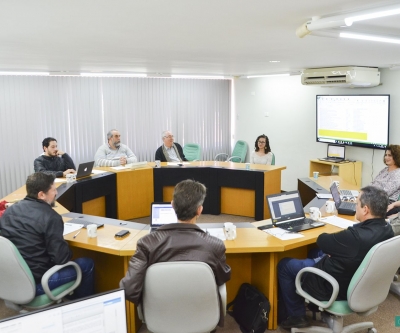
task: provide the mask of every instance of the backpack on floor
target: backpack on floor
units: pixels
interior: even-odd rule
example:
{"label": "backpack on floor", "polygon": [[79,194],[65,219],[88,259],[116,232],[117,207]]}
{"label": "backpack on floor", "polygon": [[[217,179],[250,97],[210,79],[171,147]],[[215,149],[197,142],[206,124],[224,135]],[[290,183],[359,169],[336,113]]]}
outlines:
{"label": "backpack on floor", "polygon": [[[240,328],[243,333],[264,333],[268,324],[268,318],[270,310],[270,304],[268,298],[255,287],[247,283],[243,283],[240,287],[235,299],[227,305],[227,312],[234,317]],[[233,310],[228,310],[232,307],[233,305]]]}

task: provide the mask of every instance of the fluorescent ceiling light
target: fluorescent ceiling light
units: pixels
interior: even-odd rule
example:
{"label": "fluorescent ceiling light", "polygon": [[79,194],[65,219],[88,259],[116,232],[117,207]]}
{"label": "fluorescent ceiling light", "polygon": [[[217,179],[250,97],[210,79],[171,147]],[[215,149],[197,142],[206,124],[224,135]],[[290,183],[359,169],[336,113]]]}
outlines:
{"label": "fluorescent ceiling light", "polygon": [[2,71],[1,70],[0,75],[10,75],[27,76],[48,76],[51,74],[48,72],[12,72]]}
{"label": "fluorescent ceiling light", "polygon": [[365,40],[381,42],[389,43],[400,44],[400,39],[391,38],[382,36],[366,35],[362,34],[348,33],[341,32],[338,37],[353,39]]}
{"label": "fluorescent ceiling light", "polygon": [[245,76],[245,78],[250,78],[267,77],[286,76],[290,76],[290,74],[288,73],[284,73],[282,74],[273,74],[257,75]]}
{"label": "fluorescent ceiling light", "polygon": [[92,72],[90,73],[80,73],[80,76],[95,77],[147,77],[147,74],[143,74],[125,73],[96,73]]}
{"label": "fluorescent ceiling light", "polygon": [[280,63],[280,61],[278,60],[271,60],[268,62],[273,63]]}
{"label": "fluorescent ceiling light", "polygon": [[378,18],[400,14],[400,6],[398,5],[397,5],[389,7],[385,7],[385,9],[382,8],[382,10],[378,9],[368,11],[360,12],[360,14],[355,16],[349,17],[344,20],[349,23],[350,26],[353,22]]}
{"label": "fluorescent ceiling light", "polygon": [[220,76],[204,75],[171,75],[171,78],[188,78],[205,79],[223,79],[228,78],[224,76]]}

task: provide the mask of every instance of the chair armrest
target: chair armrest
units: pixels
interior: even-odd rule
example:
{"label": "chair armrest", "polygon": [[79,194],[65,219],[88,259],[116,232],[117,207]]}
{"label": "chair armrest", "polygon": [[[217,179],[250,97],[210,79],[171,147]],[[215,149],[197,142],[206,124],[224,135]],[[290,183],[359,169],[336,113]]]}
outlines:
{"label": "chair armrest", "polygon": [[218,287],[218,289],[221,299],[222,306],[223,308],[223,313],[225,317],[226,315],[227,297],[226,286],[225,282],[224,284]]}
{"label": "chair armrest", "polygon": [[214,157],[214,161],[216,161],[219,156],[226,156],[226,158],[228,158],[228,154],[224,153],[220,153],[218,154]]}
{"label": "chair armrest", "polygon": [[[339,285],[336,279],[329,274],[317,268],[313,267],[307,267],[300,270],[296,277],[295,283],[296,287],[296,291],[298,294],[306,299],[306,301],[310,301],[315,304],[321,309],[325,309],[330,307],[336,299],[339,291]],[[301,278],[304,273],[310,273],[318,275],[328,281],[332,285],[333,289],[332,295],[327,303],[323,303],[311,296],[302,289],[301,284]]]}
{"label": "chair armrest", "polygon": [[138,306],[137,304],[136,310],[137,308],[138,317],[144,324],[145,322],[144,317],[142,309],[142,305],[141,302]]}
{"label": "chair armrest", "polygon": [[241,163],[242,161],[241,157],[237,156],[231,156],[231,157],[227,159],[227,162],[231,161],[232,159],[237,158],[241,161],[237,163]]}
{"label": "chair armrest", "polygon": [[[61,265],[56,265],[51,268],[42,276],[41,283],[44,291],[48,297],[52,300],[57,301],[61,299],[70,293],[78,287],[81,281],[82,277],[82,273],[80,268],[79,265],[72,261],[70,261],[65,264]],[[69,288],[58,295],[57,296],[53,295],[48,285],[48,281],[51,276],[58,271],[67,266],[73,266],[75,269],[77,273],[77,277],[75,283]]]}

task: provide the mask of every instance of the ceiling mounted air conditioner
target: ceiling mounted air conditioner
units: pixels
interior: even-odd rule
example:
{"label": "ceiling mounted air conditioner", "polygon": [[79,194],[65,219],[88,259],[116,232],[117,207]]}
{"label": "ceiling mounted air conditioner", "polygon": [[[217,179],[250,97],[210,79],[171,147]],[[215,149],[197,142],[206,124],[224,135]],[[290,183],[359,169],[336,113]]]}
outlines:
{"label": "ceiling mounted air conditioner", "polygon": [[347,67],[316,68],[309,69],[305,69],[301,75],[301,83],[304,85],[317,85],[329,87],[346,87],[350,88],[361,87],[374,87],[380,85],[380,73],[377,68],[369,67],[360,67],[351,66]]}

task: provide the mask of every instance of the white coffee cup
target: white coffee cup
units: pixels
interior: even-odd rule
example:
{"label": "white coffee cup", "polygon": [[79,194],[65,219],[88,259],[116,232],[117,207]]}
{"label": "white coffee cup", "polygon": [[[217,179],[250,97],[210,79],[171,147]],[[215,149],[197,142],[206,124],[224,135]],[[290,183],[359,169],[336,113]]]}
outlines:
{"label": "white coffee cup", "polygon": [[155,160],[155,166],[156,168],[160,168],[161,166],[161,161],[159,160]]}
{"label": "white coffee cup", "polygon": [[325,211],[328,213],[334,213],[335,209],[335,205],[334,201],[326,201],[325,206]]}
{"label": "white coffee cup", "polygon": [[320,172],[314,171],[313,173],[313,177],[314,179],[318,179],[319,173]]}
{"label": "white coffee cup", "polygon": [[71,183],[75,181],[76,179],[76,174],[68,174],[67,173],[66,178],[67,183]]}
{"label": "white coffee cup", "polygon": [[97,236],[97,225],[95,224],[91,224],[87,225],[87,233],[89,238],[96,238]]}
{"label": "white coffee cup", "polygon": [[311,219],[316,220],[316,221],[320,219],[322,216],[320,211],[319,208],[315,207],[310,207],[309,210],[309,214]]}
{"label": "white coffee cup", "polygon": [[236,226],[232,224],[234,223],[229,222],[225,222],[227,223],[224,223],[224,230],[225,236],[227,240],[234,240],[236,237],[237,236],[236,231]]}

